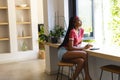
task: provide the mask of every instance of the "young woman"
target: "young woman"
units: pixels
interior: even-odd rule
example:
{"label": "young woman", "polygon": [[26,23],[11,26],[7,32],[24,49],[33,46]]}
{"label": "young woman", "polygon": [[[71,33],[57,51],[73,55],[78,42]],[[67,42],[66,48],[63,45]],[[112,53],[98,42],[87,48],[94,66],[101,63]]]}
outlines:
{"label": "young woman", "polygon": [[81,47],[77,45],[81,44],[84,32],[85,31],[81,28],[82,24],[82,22],[76,15],[75,17],[71,17],[69,22],[69,26],[65,37],[63,43],[59,46],[58,55],[59,60],[66,62],[68,62],[72,63],[77,64],[77,66],[75,70],[75,74],[74,72],[72,79],[70,80],[75,80],[78,76],[82,69],[83,68],[84,68],[85,74],[85,80],[91,80],[91,78],[89,74],[88,65],[88,54],[83,50],[85,49],[87,49],[93,46],[88,44],[84,47]]}

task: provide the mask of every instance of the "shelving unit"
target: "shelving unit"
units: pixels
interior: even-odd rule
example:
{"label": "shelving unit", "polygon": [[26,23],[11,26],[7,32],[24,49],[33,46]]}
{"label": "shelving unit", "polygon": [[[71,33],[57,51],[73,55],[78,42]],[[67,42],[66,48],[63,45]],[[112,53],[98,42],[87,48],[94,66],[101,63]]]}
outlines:
{"label": "shelving unit", "polygon": [[[10,51],[10,44],[9,33],[9,29],[8,16],[8,10],[7,3],[5,0],[3,3],[3,0],[0,0],[0,53],[9,53]],[[3,18],[3,16],[4,16],[4,17]]]}
{"label": "shelving unit", "polygon": [[[18,0],[14,0],[17,1],[17,2],[15,2],[16,16],[16,24],[18,35],[17,37],[18,41],[17,39],[18,45],[17,43],[18,47],[18,51],[25,51],[25,49],[23,49],[23,46],[25,46],[27,52],[27,50],[32,50],[32,45],[31,47],[32,43],[32,36],[31,31],[32,33],[31,28],[31,16],[29,15],[31,15],[30,0],[25,0],[21,1],[19,0],[19,4],[18,4]],[[26,6],[21,6],[21,5],[25,5]]]}
{"label": "shelving unit", "polygon": [[[0,0],[0,63],[1,61],[5,62],[15,60],[13,59],[18,60],[33,59],[37,58],[37,52],[39,51],[38,42],[38,38],[37,15],[36,7],[37,1],[35,0]],[[28,4],[25,6],[20,6],[24,4]]]}

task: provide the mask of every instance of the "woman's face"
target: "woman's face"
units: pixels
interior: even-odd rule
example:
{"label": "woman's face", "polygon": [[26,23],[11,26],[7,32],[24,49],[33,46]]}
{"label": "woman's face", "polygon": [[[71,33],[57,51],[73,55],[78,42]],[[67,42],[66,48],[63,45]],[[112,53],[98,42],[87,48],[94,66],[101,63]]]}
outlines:
{"label": "woman's face", "polygon": [[75,26],[77,27],[81,27],[82,25],[82,24],[81,20],[77,19],[75,22]]}

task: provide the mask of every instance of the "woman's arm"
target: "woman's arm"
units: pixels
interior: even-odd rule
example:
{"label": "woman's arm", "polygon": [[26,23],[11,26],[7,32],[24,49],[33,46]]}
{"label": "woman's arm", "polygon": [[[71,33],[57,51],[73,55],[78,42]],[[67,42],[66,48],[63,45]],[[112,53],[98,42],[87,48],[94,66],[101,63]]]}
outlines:
{"label": "woman's arm", "polygon": [[73,40],[69,40],[68,45],[68,50],[83,50],[84,48],[85,47],[80,47],[74,46]]}
{"label": "woman's arm", "polygon": [[73,40],[69,40],[68,45],[68,50],[78,50],[89,49],[91,47],[93,46],[89,44],[88,44],[83,47],[78,46],[74,46]]}

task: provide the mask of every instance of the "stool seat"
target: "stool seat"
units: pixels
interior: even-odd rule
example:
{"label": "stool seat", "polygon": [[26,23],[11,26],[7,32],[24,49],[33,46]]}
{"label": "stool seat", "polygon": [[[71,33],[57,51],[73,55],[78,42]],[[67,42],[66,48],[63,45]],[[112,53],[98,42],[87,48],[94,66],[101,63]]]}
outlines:
{"label": "stool seat", "polygon": [[62,61],[58,63],[58,66],[68,66],[71,67],[75,65],[73,63],[63,62]]}
{"label": "stool seat", "polygon": [[[73,67],[75,64],[66,62],[61,61],[59,62],[58,63],[58,71],[56,80],[59,80],[59,74],[61,76],[60,79],[61,80],[62,80],[63,71],[63,67],[69,67],[68,78],[68,80],[69,80],[69,78],[72,74],[74,72],[71,71]],[[70,75],[70,73],[71,73],[71,74]]]}
{"label": "stool seat", "polygon": [[120,80],[120,66],[114,65],[110,64],[112,65],[106,65],[101,67],[100,66],[101,70],[100,80],[102,79],[102,75],[103,71],[106,71],[111,72],[112,78],[112,80],[113,80],[113,73],[119,74],[118,75],[118,80]]}
{"label": "stool seat", "polygon": [[[63,69],[64,67],[68,67],[68,71],[69,69],[68,73],[67,78],[68,76],[68,80],[71,78],[74,72],[74,68],[76,68],[76,64],[67,62],[60,61],[59,63],[58,61],[58,71],[56,80],[63,80],[62,79],[62,75],[64,75]],[[82,72],[81,71],[82,77],[84,80],[84,76]],[[60,75],[60,79],[59,78]],[[78,79],[79,80],[79,76]]]}
{"label": "stool seat", "polygon": [[100,68],[104,70],[107,71],[114,73],[120,74],[120,66],[114,65],[105,65],[107,66],[103,66]]}

